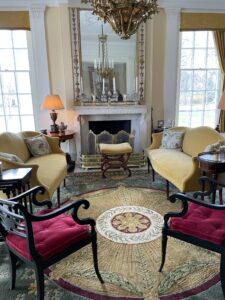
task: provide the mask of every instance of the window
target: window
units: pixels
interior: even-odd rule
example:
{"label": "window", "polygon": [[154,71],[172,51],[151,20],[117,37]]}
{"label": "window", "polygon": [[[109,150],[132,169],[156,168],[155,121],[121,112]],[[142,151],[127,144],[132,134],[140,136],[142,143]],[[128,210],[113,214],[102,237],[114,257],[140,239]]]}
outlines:
{"label": "window", "polygon": [[31,89],[30,76],[30,69],[29,58],[28,43],[30,32],[23,30],[0,30],[0,132],[9,131],[14,132],[18,132],[22,130],[35,130]]}
{"label": "window", "polygon": [[212,32],[210,31],[190,31],[181,33],[181,50],[180,73],[180,80],[178,96],[178,125],[181,126],[195,127],[203,125],[213,127],[218,123],[218,116],[217,105],[220,93],[220,70]]}

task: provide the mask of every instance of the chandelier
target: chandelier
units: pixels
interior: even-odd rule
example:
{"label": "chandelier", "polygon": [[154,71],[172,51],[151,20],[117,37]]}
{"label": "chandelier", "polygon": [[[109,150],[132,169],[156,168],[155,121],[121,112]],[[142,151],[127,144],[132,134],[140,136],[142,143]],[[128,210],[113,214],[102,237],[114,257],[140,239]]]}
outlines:
{"label": "chandelier", "polygon": [[96,72],[100,78],[106,78],[112,73],[113,69],[113,61],[109,61],[108,59],[107,40],[107,34],[106,36],[103,32],[103,24],[102,26],[102,32],[99,36],[98,34],[99,44],[99,55],[98,59],[94,61],[94,68]]}
{"label": "chandelier", "polygon": [[86,3],[91,3],[93,7],[93,14],[97,15],[100,19],[104,21],[109,23],[114,31],[123,39],[129,39],[131,35],[135,33],[142,22],[146,22],[147,19],[151,19],[151,15],[158,13],[158,9],[157,0],[81,0],[81,2]]}

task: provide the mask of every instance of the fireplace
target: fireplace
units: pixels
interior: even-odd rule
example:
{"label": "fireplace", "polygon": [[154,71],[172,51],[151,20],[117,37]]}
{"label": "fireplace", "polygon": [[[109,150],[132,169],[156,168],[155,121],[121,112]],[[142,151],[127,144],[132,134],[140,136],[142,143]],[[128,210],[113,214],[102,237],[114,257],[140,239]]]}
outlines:
{"label": "fireplace", "polygon": [[89,121],[89,130],[91,130],[96,134],[98,134],[105,130],[112,134],[115,134],[121,130],[123,130],[129,133],[131,133],[131,120],[117,120],[112,121]]}
{"label": "fireplace", "polygon": [[[74,106],[75,112],[77,116],[77,120],[80,122],[75,122],[76,141],[76,145],[77,161],[82,154],[88,153],[88,134],[93,125],[98,127],[100,123],[100,128],[96,130],[101,131],[111,128],[115,127],[115,133],[108,130],[111,134],[115,134],[122,129],[125,129],[120,126],[126,126],[126,131],[135,135],[134,150],[133,148],[134,153],[140,153],[146,148],[149,143],[148,135],[151,136],[147,132],[147,128],[146,115],[147,109],[145,105],[106,105],[102,106],[86,105],[81,106]],[[117,123],[119,127],[117,129]],[[99,132],[95,133],[98,134]]]}

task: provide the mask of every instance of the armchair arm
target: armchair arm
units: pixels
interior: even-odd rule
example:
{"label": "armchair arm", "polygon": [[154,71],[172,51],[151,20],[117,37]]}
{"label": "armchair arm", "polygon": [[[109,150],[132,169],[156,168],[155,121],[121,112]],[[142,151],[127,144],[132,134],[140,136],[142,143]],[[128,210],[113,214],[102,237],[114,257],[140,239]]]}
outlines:
{"label": "armchair arm", "polygon": [[21,168],[26,167],[22,161],[22,163],[20,162],[11,161],[11,160],[1,157],[1,161],[3,164],[3,169],[10,169]]}
{"label": "armchair arm", "polygon": [[64,153],[61,149],[59,145],[59,137],[53,137],[46,135],[45,136],[48,142],[53,153]]}
{"label": "armchair arm", "polygon": [[159,132],[157,133],[153,133],[152,136],[152,143],[149,147],[149,150],[154,149],[156,149],[160,147],[163,134],[163,132]]}

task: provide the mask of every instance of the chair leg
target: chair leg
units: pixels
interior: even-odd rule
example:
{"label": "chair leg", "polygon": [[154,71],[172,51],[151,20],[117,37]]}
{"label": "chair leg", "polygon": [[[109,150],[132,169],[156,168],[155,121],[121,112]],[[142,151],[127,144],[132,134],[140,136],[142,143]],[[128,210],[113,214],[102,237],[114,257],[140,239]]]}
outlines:
{"label": "chair leg", "polygon": [[35,272],[37,288],[37,299],[40,300],[44,300],[44,272],[42,268],[41,269],[40,265],[36,264],[35,267]]}
{"label": "chair leg", "polygon": [[150,173],[150,161],[148,157],[147,156],[147,161],[148,169],[148,173]]}
{"label": "chair leg", "polygon": [[104,280],[103,280],[99,271],[98,264],[97,249],[97,242],[95,238],[92,242],[92,247],[93,259],[94,267],[96,274],[98,278],[101,283],[104,283]]}
{"label": "chair leg", "polygon": [[224,251],[221,255],[220,268],[220,273],[221,285],[223,293],[224,299],[225,297],[225,253]]}
{"label": "chair leg", "polygon": [[162,257],[161,264],[159,270],[159,272],[161,272],[163,268],[165,261],[166,254],[167,240],[168,240],[167,235],[166,233],[163,233],[162,238]]}
{"label": "chair leg", "polygon": [[170,181],[166,180],[166,190],[167,200],[169,200],[169,182]]}
{"label": "chair leg", "polygon": [[18,259],[16,255],[10,251],[9,250],[10,264],[10,273],[11,277],[10,288],[12,291],[15,287],[16,277],[16,264]]}
{"label": "chair leg", "polygon": [[60,185],[57,189],[57,203],[59,209],[60,206]]}

